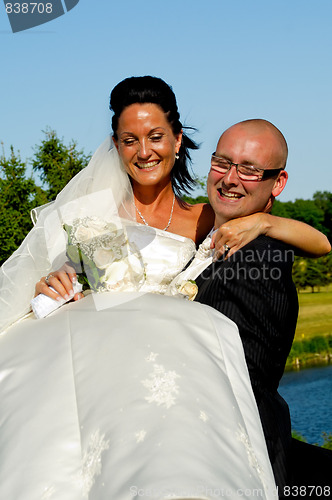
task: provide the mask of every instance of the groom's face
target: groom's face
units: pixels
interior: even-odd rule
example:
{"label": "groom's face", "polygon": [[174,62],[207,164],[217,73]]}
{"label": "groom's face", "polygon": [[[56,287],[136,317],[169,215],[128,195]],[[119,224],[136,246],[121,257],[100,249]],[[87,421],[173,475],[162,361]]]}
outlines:
{"label": "groom's face", "polygon": [[[239,179],[236,168],[233,164],[225,175],[215,170],[211,170],[208,177],[207,187],[209,199],[216,215],[215,226],[219,226],[228,220],[259,212],[267,212],[271,210],[273,200],[283,189],[287,180],[287,174],[283,169],[271,178],[264,179],[260,181],[246,181]],[[236,164],[250,165],[262,169],[275,169],[280,167],[280,143],[269,130],[260,131],[259,133],[252,127],[240,123],[230,128],[221,136],[216,149],[216,155],[224,158]]]}

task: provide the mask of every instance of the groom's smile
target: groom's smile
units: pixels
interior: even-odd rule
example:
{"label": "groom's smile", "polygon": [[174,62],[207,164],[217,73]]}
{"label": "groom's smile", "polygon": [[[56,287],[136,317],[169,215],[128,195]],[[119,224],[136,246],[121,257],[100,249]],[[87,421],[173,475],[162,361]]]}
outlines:
{"label": "groom's smile", "polygon": [[218,188],[217,190],[221,198],[230,199],[228,200],[234,201],[244,196],[242,194],[234,192],[228,192],[222,189],[223,188]]}

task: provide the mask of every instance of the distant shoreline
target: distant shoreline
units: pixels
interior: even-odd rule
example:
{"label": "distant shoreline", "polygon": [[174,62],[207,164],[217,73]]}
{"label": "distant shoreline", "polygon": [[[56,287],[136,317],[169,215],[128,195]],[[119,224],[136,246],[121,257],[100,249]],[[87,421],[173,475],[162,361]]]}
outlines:
{"label": "distant shoreline", "polygon": [[285,372],[299,370],[316,367],[320,367],[327,366],[332,364],[332,353],[331,352],[327,353],[303,353],[303,356],[292,358],[291,360],[287,360],[285,370]]}

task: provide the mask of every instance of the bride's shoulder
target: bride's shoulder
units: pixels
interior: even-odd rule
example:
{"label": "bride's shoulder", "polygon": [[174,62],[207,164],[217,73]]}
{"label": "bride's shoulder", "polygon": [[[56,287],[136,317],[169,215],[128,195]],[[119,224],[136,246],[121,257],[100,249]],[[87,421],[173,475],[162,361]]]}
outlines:
{"label": "bride's shoulder", "polygon": [[170,230],[175,233],[193,240],[197,246],[202,242],[213,226],[214,222],[214,215],[210,205],[205,203],[191,204],[183,202],[178,204],[174,209],[174,214]]}
{"label": "bride's shoulder", "polygon": [[212,208],[210,204],[206,203],[198,203],[194,205],[189,205],[189,209],[192,215],[192,219],[195,225],[196,231],[196,235],[195,240],[197,244],[201,243],[212,228],[214,223],[214,213]]}

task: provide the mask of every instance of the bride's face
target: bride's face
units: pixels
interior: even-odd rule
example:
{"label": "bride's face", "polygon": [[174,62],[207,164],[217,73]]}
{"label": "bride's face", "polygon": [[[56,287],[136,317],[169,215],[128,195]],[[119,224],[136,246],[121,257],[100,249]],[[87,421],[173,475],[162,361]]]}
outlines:
{"label": "bride's face", "polygon": [[182,136],[182,132],[175,136],[164,112],[158,105],[150,103],[139,104],[139,102],[126,107],[119,117],[117,135],[118,139],[114,141],[127,172],[132,179],[133,185],[137,184],[145,186],[164,185],[170,182],[170,174],[175,162],[175,156],[180,148]]}

